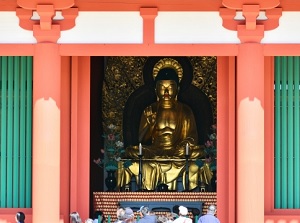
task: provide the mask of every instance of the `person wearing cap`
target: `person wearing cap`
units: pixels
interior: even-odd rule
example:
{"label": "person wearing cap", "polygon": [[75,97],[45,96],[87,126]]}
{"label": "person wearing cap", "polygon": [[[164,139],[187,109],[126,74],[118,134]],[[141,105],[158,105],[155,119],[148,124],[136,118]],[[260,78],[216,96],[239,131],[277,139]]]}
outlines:
{"label": "person wearing cap", "polygon": [[179,206],[179,217],[172,222],[175,223],[192,223],[192,219],[188,217],[188,210],[187,208],[183,206]]}
{"label": "person wearing cap", "polygon": [[125,210],[125,213],[124,214],[122,223],[135,223],[135,218],[133,210],[129,207],[127,207],[123,210]]}
{"label": "person wearing cap", "polygon": [[202,216],[199,218],[198,223],[220,223],[220,220],[216,217],[215,216],[216,210],[216,206],[214,205],[210,205],[207,210],[207,214]]}
{"label": "person wearing cap", "polygon": [[150,214],[150,211],[148,207],[142,206],[138,212],[139,214],[140,212],[141,218],[138,222],[141,223],[156,223],[157,221],[157,216],[155,215]]}

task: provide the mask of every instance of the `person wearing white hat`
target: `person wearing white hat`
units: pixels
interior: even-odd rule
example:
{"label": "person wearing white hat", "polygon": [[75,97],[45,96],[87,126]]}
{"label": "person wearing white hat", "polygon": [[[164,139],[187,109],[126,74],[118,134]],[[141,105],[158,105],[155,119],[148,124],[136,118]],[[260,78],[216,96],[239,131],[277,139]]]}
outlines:
{"label": "person wearing white hat", "polygon": [[172,222],[175,223],[193,223],[191,218],[188,217],[188,210],[187,208],[183,206],[179,206],[179,217]]}
{"label": "person wearing white hat", "polygon": [[220,220],[216,217],[215,216],[216,210],[216,206],[214,205],[210,205],[207,210],[207,214],[202,216],[199,218],[198,223],[220,223]]}

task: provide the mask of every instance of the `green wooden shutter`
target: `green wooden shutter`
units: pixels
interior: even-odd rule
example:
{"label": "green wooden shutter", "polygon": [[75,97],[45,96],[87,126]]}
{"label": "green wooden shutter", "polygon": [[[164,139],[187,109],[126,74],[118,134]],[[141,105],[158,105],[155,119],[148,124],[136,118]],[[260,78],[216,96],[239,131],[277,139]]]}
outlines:
{"label": "green wooden shutter", "polygon": [[299,78],[300,76],[300,57],[275,57],[275,84],[274,88],[275,92],[275,167],[275,208],[280,209],[291,209],[300,208],[300,155],[299,151],[300,149],[299,143],[300,133],[299,131],[300,127],[299,112],[300,108],[299,104],[300,86]]}
{"label": "green wooden shutter", "polygon": [[0,208],[31,208],[32,187],[31,183],[32,179],[32,92],[32,57],[8,57],[4,56],[0,58],[0,128],[0,203]]}

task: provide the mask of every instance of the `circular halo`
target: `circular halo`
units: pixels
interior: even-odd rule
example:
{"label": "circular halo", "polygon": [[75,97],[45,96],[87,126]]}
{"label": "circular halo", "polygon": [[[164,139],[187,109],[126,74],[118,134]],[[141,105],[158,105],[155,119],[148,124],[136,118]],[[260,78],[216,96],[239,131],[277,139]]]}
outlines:
{"label": "circular halo", "polygon": [[159,71],[164,68],[171,68],[175,70],[178,76],[179,80],[179,82],[181,81],[183,74],[183,70],[181,65],[177,60],[170,58],[163,58],[156,63],[153,68],[153,78],[155,79]]}

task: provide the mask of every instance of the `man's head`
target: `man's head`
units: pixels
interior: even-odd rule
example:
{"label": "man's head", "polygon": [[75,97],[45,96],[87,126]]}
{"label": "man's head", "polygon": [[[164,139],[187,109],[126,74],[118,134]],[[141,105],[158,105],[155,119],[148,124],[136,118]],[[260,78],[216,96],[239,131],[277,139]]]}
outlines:
{"label": "man's head", "polygon": [[172,210],[173,212],[174,213],[178,215],[179,215],[179,205],[174,205]]}
{"label": "man's head", "polygon": [[200,214],[200,210],[197,208],[193,208],[192,211],[193,216],[199,216]]}
{"label": "man's head", "polygon": [[211,214],[214,215],[216,211],[216,206],[214,205],[210,205],[207,210],[207,214]]}
{"label": "man's head", "polygon": [[116,213],[118,221],[119,220],[124,220],[125,210],[125,209],[121,207],[119,208],[118,208]]}
{"label": "man's head", "polygon": [[25,218],[25,214],[22,212],[17,212],[16,216],[15,217],[17,221],[22,223],[23,221],[24,223]]}

